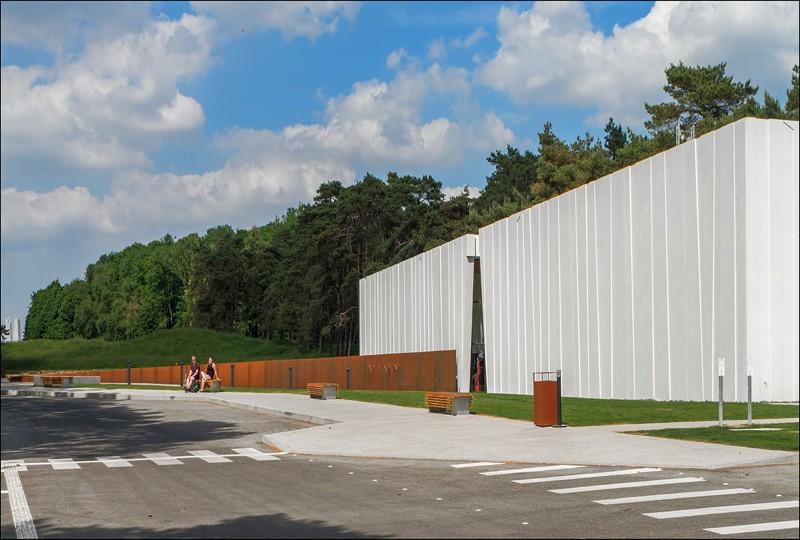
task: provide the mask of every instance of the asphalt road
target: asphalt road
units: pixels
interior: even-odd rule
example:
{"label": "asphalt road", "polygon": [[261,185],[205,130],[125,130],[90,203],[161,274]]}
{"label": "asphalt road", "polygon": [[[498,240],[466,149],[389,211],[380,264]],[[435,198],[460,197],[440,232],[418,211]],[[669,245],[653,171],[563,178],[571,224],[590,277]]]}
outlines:
{"label": "asphalt road", "polygon": [[[748,468],[725,471],[665,470],[622,475],[520,484],[512,480],[578,474],[622,472],[623,467],[593,467],[487,476],[479,473],[537,466],[529,464],[503,464],[457,468],[451,462],[412,460],[374,460],[293,455],[282,455],[258,461],[246,455],[237,455],[234,449],[253,448],[265,454],[275,451],[259,444],[261,433],[306,427],[301,423],[206,403],[157,401],[108,402],[62,398],[3,398],[2,403],[2,459],[45,464],[49,458],[70,458],[81,463],[59,470],[50,465],[31,465],[18,474],[39,537],[279,538],[294,537],[634,537],[717,538],[721,535],[703,529],[798,519],[798,507],[661,519],[643,514],[695,508],[796,501],[798,497],[798,470],[792,466]],[[755,489],[748,493],[603,505],[593,501],[624,497],[738,489]],[[574,493],[554,493],[549,490],[623,482],[671,480],[699,476],[705,481]],[[17,538],[7,493],[2,494],[2,538]],[[736,538],[798,538],[798,528],[732,535]],[[120,456],[128,467],[109,467],[96,461],[96,456]],[[184,459],[148,461],[143,455],[161,452]],[[226,456],[218,463],[207,463],[190,452],[200,452],[204,456]],[[4,474],[2,491],[8,490]]]}

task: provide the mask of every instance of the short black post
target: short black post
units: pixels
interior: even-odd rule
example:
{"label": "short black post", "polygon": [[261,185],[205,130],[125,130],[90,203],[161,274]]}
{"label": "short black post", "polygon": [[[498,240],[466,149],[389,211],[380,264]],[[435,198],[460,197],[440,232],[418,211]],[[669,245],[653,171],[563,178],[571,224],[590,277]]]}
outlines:
{"label": "short black post", "polygon": [[349,390],[351,387],[351,380],[350,378],[351,374],[351,370],[348,366],[348,368],[346,368],[346,388]]}
{"label": "short black post", "polygon": [[293,367],[289,367],[289,389],[293,389]]}
{"label": "short black post", "polygon": [[130,385],[131,385],[131,360],[127,361],[127,384]]}
{"label": "short black post", "polygon": [[231,375],[231,387],[235,387],[235,365],[231,365],[230,367]]}
{"label": "short black post", "polygon": [[557,378],[557,423],[554,427],[562,428],[567,426],[562,422],[562,414],[561,391],[561,370],[556,370]]}

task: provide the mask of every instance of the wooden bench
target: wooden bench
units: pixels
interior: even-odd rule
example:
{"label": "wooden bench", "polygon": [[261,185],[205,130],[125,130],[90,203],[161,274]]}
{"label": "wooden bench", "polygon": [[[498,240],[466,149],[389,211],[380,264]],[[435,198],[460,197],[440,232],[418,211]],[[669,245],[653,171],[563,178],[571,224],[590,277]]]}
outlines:
{"label": "wooden bench", "polygon": [[473,396],[469,393],[447,392],[426,392],[425,397],[425,406],[432,412],[440,412],[453,415],[469,414],[469,410],[472,402]]}
{"label": "wooden bench", "polygon": [[41,382],[42,386],[53,386],[57,385],[64,386],[71,386],[72,380],[72,376],[41,376]]}
{"label": "wooden bench", "polygon": [[337,399],[338,384],[334,383],[308,383],[307,387],[309,394],[312,399],[320,399],[324,400],[329,399]]}

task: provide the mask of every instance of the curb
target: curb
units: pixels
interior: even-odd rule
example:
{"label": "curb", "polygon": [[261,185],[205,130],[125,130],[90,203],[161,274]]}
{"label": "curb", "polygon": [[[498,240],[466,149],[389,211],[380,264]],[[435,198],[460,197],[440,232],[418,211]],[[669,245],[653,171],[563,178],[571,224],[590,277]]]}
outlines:
{"label": "curb", "polygon": [[240,403],[210,396],[185,395],[179,394],[173,396],[169,395],[144,395],[122,394],[111,392],[82,392],[30,389],[1,389],[0,395],[14,397],[49,397],[86,399],[117,400],[123,401],[134,400],[161,400],[184,401],[204,401],[237,409],[264,414],[271,416],[288,418],[316,425],[327,425],[339,422],[332,419],[262,407],[255,405]]}

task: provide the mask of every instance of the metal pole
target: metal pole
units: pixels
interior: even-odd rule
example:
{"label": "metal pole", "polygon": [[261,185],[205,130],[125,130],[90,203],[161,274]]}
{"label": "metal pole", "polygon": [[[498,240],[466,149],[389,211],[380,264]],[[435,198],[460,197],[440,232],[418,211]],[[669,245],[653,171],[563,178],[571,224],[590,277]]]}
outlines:
{"label": "metal pole", "polygon": [[348,368],[346,368],[346,388],[349,390],[351,387],[351,380],[350,375],[351,377],[351,370],[348,366]]}
{"label": "metal pole", "polygon": [[719,427],[723,427],[723,389],[724,367],[725,361],[724,357],[719,359],[718,386],[719,384],[718,399],[718,407]]}
{"label": "metal pole", "polygon": [[556,370],[557,378],[557,424],[553,427],[567,427],[563,424],[562,419],[561,392],[561,370]]}
{"label": "metal pole", "polygon": [[747,373],[748,396],[747,417],[747,424],[750,425],[752,424],[752,368],[750,364],[748,364]]}
{"label": "metal pole", "polygon": [[289,367],[289,389],[293,389],[293,367]]}
{"label": "metal pole", "polygon": [[131,385],[131,360],[127,361],[127,384],[130,385]]}

